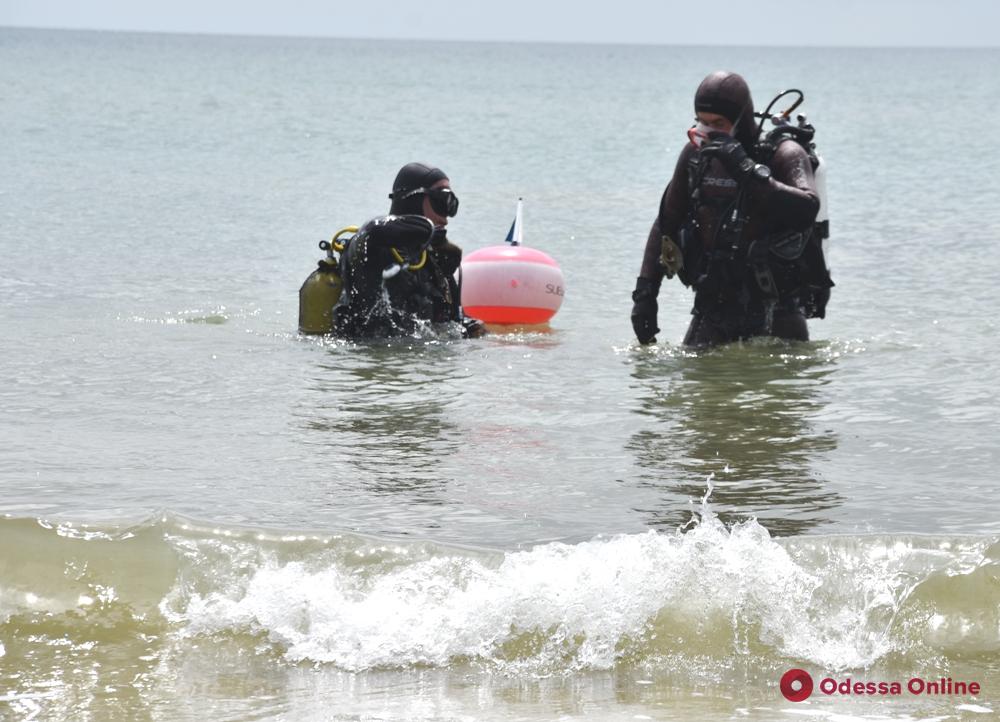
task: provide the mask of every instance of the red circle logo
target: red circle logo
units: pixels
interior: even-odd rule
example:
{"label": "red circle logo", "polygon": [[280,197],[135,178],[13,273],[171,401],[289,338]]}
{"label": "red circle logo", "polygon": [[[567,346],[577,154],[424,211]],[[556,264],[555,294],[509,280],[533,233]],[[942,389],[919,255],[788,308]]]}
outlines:
{"label": "red circle logo", "polygon": [[780,681],[780,691],[787,700],[794,702],[800,702],[805,700],[811,695],[814,685],[813,680],[807,671],[793,668],[787,671],[782,677]]}

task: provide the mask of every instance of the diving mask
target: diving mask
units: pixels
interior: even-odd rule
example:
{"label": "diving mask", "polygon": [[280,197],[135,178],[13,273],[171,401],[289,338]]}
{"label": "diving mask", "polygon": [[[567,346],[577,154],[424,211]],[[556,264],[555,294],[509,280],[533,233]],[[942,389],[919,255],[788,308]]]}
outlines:
{"label": "diving mask", "polygon": [[[421,187],[409,191],[398,197],[405,199],[418,194],[427,194],[430,204],[434,212],[443,217],[454,217],[457,212],[459,204],[459,200],[451,188],[447,187],[430,189]],[[390,194],[390,199],[394,196]]]}
{"label": "diving mask", "polygon": [[711,141],[726,137],[730,137],[730,134],[708,125],[703,122],[699,121],[696,125],[688,129],[687,134],[690,141],[693,146],[700,149],[703,145]]}
{"label": "diving mask", "polygon": [[428,191],[428,195],[431,207],[435,212],[441,216],[454,217],[457,213],[459,202],[457,197],[451,188],[436,188]]}

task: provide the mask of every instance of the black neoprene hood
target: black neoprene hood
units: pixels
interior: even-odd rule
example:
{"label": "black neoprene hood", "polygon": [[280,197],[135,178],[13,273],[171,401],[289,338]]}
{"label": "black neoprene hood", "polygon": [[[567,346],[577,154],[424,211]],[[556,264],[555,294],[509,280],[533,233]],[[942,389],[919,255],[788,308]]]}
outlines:
{"label": "black neoprene hood", "polygon": [[394,182],[391,197],[392,201],[389,212],[396,215],[411,214],[421,214],[423,207],[423,194],[417,194],[406,198],[402,198],[407,192],[420,188],[429,188],[439,181],[449,177],[439,168],[431,167],[423,163],[414,162],[403,166],[398,172]]}
{"label": "black neoprene hood", "polygon": [[749,152],[756,140],[753,102],[749,88],[743,77],[735,73],[723,71],[717,71],[707,76],[701,83],[696,91],[694,104],[696,112],[708,112],[722,115],[735,125],[733,134]]}

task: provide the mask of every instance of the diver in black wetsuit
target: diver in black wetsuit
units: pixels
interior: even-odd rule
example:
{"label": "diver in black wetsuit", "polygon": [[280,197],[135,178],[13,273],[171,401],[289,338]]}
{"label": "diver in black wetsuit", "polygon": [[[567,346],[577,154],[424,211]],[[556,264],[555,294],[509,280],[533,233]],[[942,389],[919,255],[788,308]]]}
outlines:
{"label": "diver in black wetsuit", "polygon": [[[705,347],[758,336],[772,336],[790,340],[808,340],[805,307],[813,304],[803,300],[807,272],[802,248],[813,242],[810,233],[820,205],[809,155],[798,142],[780,142],[765,163],[759,162],[758,133],[751,94],[745,80],[735,73],[715,72],[704,79],[695,93],[696,127],[689,132],[690,143],[682,149],[671,180],[663,194],[658,215],[649,234],[633,298],[632,325],[640,343],[654,343],[657,329],[657,296],[663,276],[679,278],[695,290],[694,314],[684,339],[685,346]],[[824,262],[818,282],[821,286],[829,281]],[[785,263],[775,254],[800,255]],[[822,318],[823,308],[809,313]]]}
{"label": "diver in black wetsuit", "polygon": [[446,234],[448,219],[456,214],[459,202],[444,171],[420,163],[409,163],[399,171],[393,185],[389,215],[368,221],[347,243],[341,259],[344,290],[334,310],[334,332],[347,338],[412,334],[421,322],[441,323],[460,322],[466,337],[481,336],[485,328],[480,322],[462,316],[460,304],[460,288],[455,278],[462,256],[461,249],[449,241]]}

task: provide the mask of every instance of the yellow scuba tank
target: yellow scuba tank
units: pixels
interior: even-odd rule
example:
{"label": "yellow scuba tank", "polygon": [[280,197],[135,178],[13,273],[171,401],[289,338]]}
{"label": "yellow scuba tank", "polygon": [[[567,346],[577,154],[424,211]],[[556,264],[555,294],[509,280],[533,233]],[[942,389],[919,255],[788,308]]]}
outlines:
{"label": "yellow scuba tank", "polygon": [[302,285],[299,292],[299,332],[306,334],[324,334],[333,332],[333,309],[340,297],[343,287],[336,253],[340,253],[345,246],[336,240],[343,235],[357,233],[358,227],[350,226],[337,232],[331,241],[321,241],[319,247],[327,253],[326,257],[319,261],[317,269],[310,274]]}

